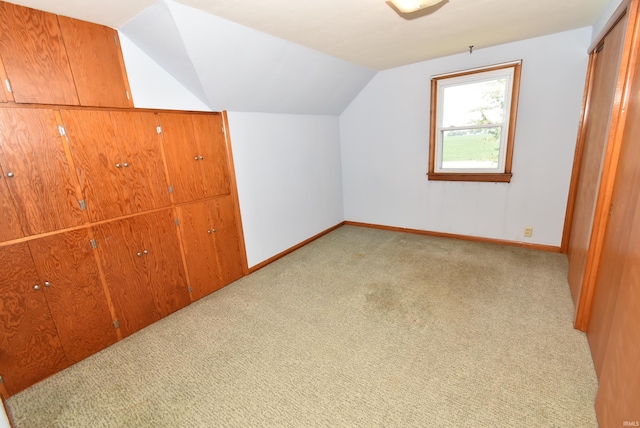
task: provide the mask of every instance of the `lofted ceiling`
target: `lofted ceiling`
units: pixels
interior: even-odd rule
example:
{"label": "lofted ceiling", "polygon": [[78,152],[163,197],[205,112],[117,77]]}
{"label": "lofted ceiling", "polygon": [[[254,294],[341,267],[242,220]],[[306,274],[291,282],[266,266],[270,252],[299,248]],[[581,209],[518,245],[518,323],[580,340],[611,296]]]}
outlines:
{"label": "lofted ceiling", "polygon": [[[384,0],[333,0],[311,1],[288,0],[178,0],[183,4],[288,41],[370,69],[382,70],[466,51],[471,44],[477,49],[592,25],[605,7],[607,0],[446,0],[442,3],[410,15],[401,16]],[[107,1],[73,0],[11,0],[10,2],[113,27],[118,29],[146,9],[156,4],[158,0],[111,0]]]}

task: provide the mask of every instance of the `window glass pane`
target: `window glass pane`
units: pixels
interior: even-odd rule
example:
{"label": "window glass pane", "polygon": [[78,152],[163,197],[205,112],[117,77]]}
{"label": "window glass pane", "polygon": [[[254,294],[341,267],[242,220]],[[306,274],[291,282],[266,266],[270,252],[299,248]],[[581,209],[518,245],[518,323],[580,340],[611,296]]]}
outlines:
{"label": "window glass pane", "polygon": [[482,128],[451,131],[443,131],[442,156],[442,168],[463,169],[494,169],[498,167],[499,159],[501,127],[494,127],[490,128]]}
{"label": "window glass pane", "polygon": [[444,88],[443,104],[444,108],[442,127],[468,126],[484,124],[503,123],[505,92],[507,81],[507,77],[498,79],[458,85]]}

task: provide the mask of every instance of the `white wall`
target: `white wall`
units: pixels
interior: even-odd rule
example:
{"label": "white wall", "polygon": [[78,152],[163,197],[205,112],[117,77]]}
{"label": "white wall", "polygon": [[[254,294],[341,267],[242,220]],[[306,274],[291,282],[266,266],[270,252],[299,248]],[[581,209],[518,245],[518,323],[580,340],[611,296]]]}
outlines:
{"label": "white wall", "polygon": [[239,192],[240,202],[249,266],[253,266],[343,221],[341,166],[338,117],[334,116],[319,116],[229,112],[229,123]]}
{"label": "white wall", "polygon": [[[560,246],[588,57],[585,51],[590,43],[591,27],[474,51],[380,72],[354,100],[340,117],[345,220],[556,246]],[[522,78],[513,163],[512,183],[439,182],[427,180],[429,133],[430,76],[442,73],[509,61],[523,59]],[[533,227],[533,238],[523,238],[524,226]]]}

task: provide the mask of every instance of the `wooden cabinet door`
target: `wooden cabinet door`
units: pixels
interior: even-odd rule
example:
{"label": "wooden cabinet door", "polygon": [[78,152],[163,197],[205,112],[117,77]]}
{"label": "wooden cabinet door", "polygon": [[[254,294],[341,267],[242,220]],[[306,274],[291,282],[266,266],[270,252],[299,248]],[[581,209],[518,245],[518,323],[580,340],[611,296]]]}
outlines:
{"label": "wooden cabinet door", "polygon": [[157,132],[157,120],[154,113],[112,112],[112,118],[120,151],[124,155],[125,163],[129,165],[123,169],[127,179],[127,186],[130,190],[131,197],[130,204],[133,212],[138,212],[170,206],[170,200],[161,152],[162,148],[162,138]]}
{"label": "wooden cabinet door", "polygon": [[56,372],[66,368],[68,364],[53,321],[48,308],[42,284],[40,284],[27,243],[0,247],[0,320],[0,374],[3,378],[8,393],[12,395]]}
{"label": "wooden cabinet door", "polygon": [[205,191],[205,196],[211,197],[230,193],[230,186],[228,166],[228,159],[224,135],[222,128],[222,115],[193,115],[192,120],[194,125],[195,137],[198,148],[198,153],[202,158],[199,163],[202,171],[202,175]]}
{"label": "wooden cabinet door", "polygon": [[94,226],[98,249],[116,314],[123,336],[128,336],[189,303],[189,295],[181,260],[179,244],[171,211],[167,210],[138,216]]}
{"label": "wooden cabinet door", "polygon": [[0,109],[0,164],[5,174],[7,184],[25,233],[30,235],[48,232],[82,224],[83,219],[75,192],[75,187],[54,116],[53,111],[41,109],[6,109]]}
{"label": "wooden cabinet door", "polygon": [[195,132],[191,114],[173,113],[161,113],[159,115],[162,132],[170,183],[173,188],[173,194],[176,202],[180,203],[205,198],[205,189],[202,177],[202,170],[200,165],[203,161],[199,156],[205,156],[200,153],[196,140]]}
{"label": "wooden cabinet door", "polygon": [[16,239],[24,236],[20,224],[18,215],[16,211],[5,180],[4,172],[0,168],[0,242]]}
{"label": "wooden cabinet door", "polygon": [[91,219],[97,221],[117,217],[147,210],[169,206],[170,202],[161,154],[161,138],[157,133],[155,116],[149,113],[74,110],[61,112],[81,187],[86,198],[88,212]]}
{"label": "wooden cabinet door", "polygon": [[241,241],[239,233],[239,225],[235,213],[233,200],[230,195],[213,200],[215,207],[212,211],[212,218],[215,231],[215,238],[216,252],[218,260],[219,274],[223,285],[226,285],[242,277],[244,273],[244,268],[243,257],[244,247]]}
{"label": "wooden cabinet door", "polygon": [[217,261],[211,212],[215,209],[215,203],[209,200],[176,207],[179,220],[185,254],[187,268],[192,289],[193,300],[199,299],[219,289],[224,285],[220,276]]}
{"label": "wooden cabinet door", "polygon": [[71,232],[54,235],[30,241],[29,245],[51,314],[56,326],[65,354],[71,365],[109,346],[117,341],[117,337],[94,255],[86,229]]}
{"label": "wooden cabinet door", "polygon": [[8,78],[11,83],[14,100],[19,103],[31,103],[77,105],[79,101],[76,92],[72,74],[59,27],[56,15],[37,10],[19,6],[6,2],[0,2],[0,51]]}
{"label": "wooden cabinet door", "polygon": [[193,299],[198,299],[207,295],[240,278],[244,275],[242,252],[233,202],[231,195],[176,207],[178,214],[185,252],[187,267],[192,288]]}
{"label": "wooden cabinet door", "polygon": [[80,104],[86,106],[115,107],[134,107],[131,99],[118,38],[117,31],[108,27],[62,16],[57,16],[76,86]]}

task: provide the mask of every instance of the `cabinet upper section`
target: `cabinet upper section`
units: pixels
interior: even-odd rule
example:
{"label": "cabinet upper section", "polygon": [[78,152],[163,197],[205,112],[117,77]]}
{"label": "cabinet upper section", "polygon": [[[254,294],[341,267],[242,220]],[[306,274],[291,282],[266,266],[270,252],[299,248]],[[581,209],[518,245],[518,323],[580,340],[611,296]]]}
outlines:
{"label": "cabinet upper section", "polygon": [[3,80],[3,89],[0,93],[0,102],[13,101],[20,103],[93,106],[127,108],[133,106],[118,37],[116,30],[104,26],[61,16],[0,1],[0,76]]}

